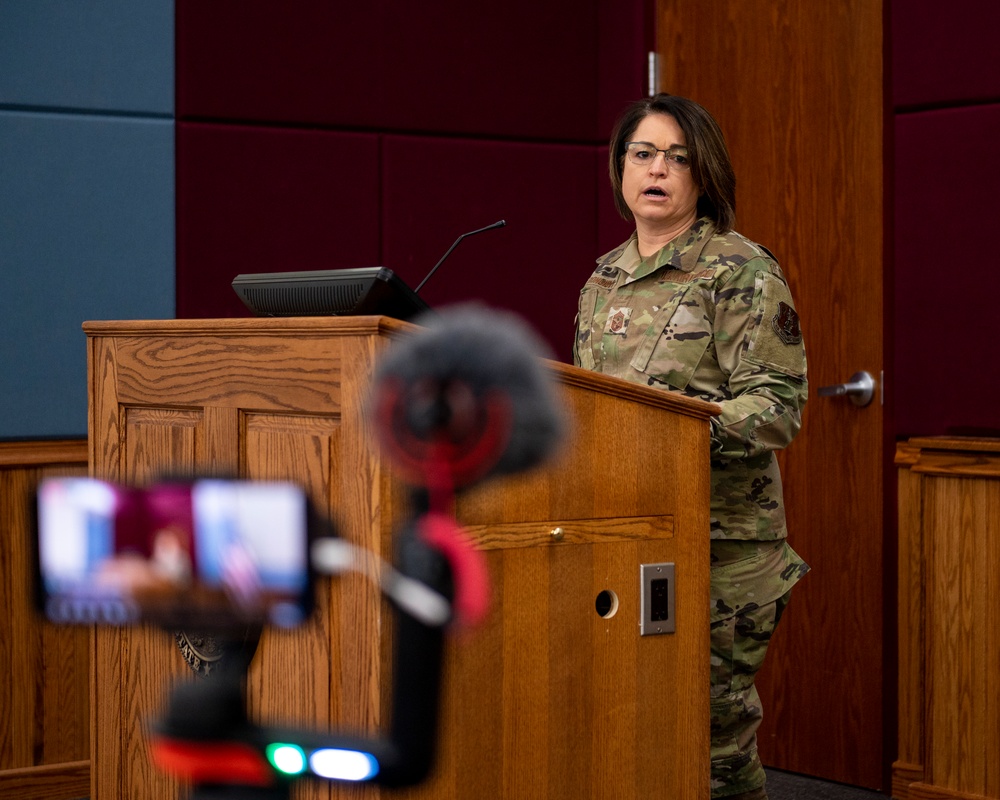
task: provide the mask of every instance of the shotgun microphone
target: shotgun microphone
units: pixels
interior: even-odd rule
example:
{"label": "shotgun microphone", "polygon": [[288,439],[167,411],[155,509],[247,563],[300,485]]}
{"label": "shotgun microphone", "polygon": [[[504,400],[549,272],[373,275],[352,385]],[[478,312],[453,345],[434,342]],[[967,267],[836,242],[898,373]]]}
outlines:
{"label": "shotgun microphone", "polygon": [[422,331],[395,342],[378,366],[373,382],[375,414],[381,424],[377,432],[402,473],[417,479],[429,470],[433,458],[446,446],[453,489],[463,488],[491,475],[509,475],[526,470],[544,461],[555,449],[566,433],[567,423],[556,383],[539,359],[552,357],[546,344],[524,320],[512,312],[492,309],[477,303],[464,303],[415,318]]}
{"label": "shotgun microphone", "polygon": [[446,252],[415,289],[413,293],[418,294],[420,290],[427,281],[435,272],[456,247],[463,239],[473,235],[497,228],[504,227],[506,224],[505,220],[500,220],[492,224],[482,228],[465,233],[458,237],[452,245]]}

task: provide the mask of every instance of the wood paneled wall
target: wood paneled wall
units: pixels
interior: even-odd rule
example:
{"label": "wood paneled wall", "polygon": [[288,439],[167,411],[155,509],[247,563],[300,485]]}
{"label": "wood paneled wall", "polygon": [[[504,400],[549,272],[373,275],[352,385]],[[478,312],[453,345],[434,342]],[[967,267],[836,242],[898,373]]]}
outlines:
{"label": "wood paneled wall", "polygon": [[922,438],[899,444],[896,459],[899,470],[899,720],[898,759],[893,766],[892,795],[900,800],[1000,798],[1000,692],[997,685],[997,665],[1000,660],[1000,595],[997,578],[1000,567],[1000,439]]}
{"label": "wood paneled wall", "polygon": [[87,471],[87,440],[0,443],[0,645],[0,796],[8,800],[61,800],[89,795],[89,629],[58,628],[41,620],[34,612],[32,601],[32,570],[30,499],[40,479],[50,475],[85,475]]}

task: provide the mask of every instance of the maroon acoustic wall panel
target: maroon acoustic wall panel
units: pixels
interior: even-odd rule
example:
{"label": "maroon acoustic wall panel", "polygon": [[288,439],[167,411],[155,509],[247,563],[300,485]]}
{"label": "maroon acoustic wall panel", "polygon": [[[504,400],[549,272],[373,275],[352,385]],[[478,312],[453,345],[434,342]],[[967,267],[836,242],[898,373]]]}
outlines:
{"label": "maroon acoustic wall panel", "polygon": [[[648,94],[648,54],[656,50],[655,31],[656,0],[616,0],[616,2],[598,2],[599,23],[597,59],[598,141],[606,142],[615,122],[627,104]],[[583,84],[574,81],[570,91],[576,95],[587,89]]]}
{"label": "maroon acoustic wall panel", "polygon": [[634,223],[623,219],[615,207],[609,174],[608,161],[608,146],[601,146],[598,152],[597,172],[598,204],[598,233],[597,250],[592,261],[616,247],[627,239],[635,229]]}
{"label": "maroon acoustic wall panel", "polygon": [[920,107],[990,102],[1000,102],[1000,68],[997,57],[997,34],[1000,29],[1000,4],[995,0],[955,0],[943,5],[937,0],[893,0],[891,7],[893,98],[896,107]]}
{"label": "maroon acoustic wall panel", "polygon": [[599,255],[624,239],[630,229],[614,215],[606,174],[604,144],[623,105],[643,94],[653,0],[551,0],[514,0],[498,5],[445,0],[410,5],[377,0],[359,5],[307,0],[290,4],[271,0],[176,0],[178,312],[181,317],[246,314],[229,285],[238,272],[303,270],[380,264],[394,269],[415,286],[460,233],[506,218],[510,227],[466,240],[423,291],[434,305],[475,297],[521,312],[550,340],[559,358],[568,358],[577,291]]}
{"label": "maroon acoustic wall panel", "polygon": [[[471,3],[466,0],[433,0],[413,5],[384,0],[350,3],[308,0],[287,3],[276,0],[177,0],[177,116],[181,119],[227,119],[386,130],[593,141],[604,138],[606,118],[599,119],[599,91],[612,95],[611,106],[640,92],[644,66],[640,39],[622,26],[645,7],[645,0],[609,4],[591,0],[509,0],[503,3]],[[604,6],[616,8],[612,39],[603,34],[600,24]],[[598,72],[599,58],[608,81]]]}
{"label": "maroon acoustic wall panel", "polygon": [[599,155],[598,147],[397,136],[386,136],[383,145],[383,250],[386,264],[416,286],[460,235],[504,218],[508,226],[465,238],[420,292],[434,307],[462,301],[475,301],[518,312],[548,340],[558,358],[569,360],[577,293],[591,271],[597,254],[597,212],[595,202]]}
{"label": "maroon acoustic wall panel", "polygon": [[379,169],[377,136],[302,130],[177,123],[177,314],[183,318],[238,316],[248,313],[231,288],[232,280],[238,273],[322,269],[377,265],[379,260]]}
{"label": "maroon acoustic wall panel", "polygon": [[1000,432],[1000,418],[996,398],[1000,397],[1000,368],[996,354],[997,318],[995,291],[998,257],[992,238],[1000,215],[1000,162],[995,155],[1000,136],[1000,105],[897,115],[895,126],[896,161],[895,196],[895,353],[897,433],[900,437],[978,431]]}

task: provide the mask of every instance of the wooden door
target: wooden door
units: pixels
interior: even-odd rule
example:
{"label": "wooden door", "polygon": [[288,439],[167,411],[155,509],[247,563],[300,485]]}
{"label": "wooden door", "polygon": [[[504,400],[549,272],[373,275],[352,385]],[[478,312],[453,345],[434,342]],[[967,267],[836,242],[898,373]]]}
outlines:
{"label": "wooden door", "polygon": [[802,319],[809,364],[810,396],[800,437],[782,457],[791,542],[814,570],[797,588],[759,683],[766,713],[759,744],[766,765],[871,788],[885,787],[892,751],[884,744],[892,734],[892,670],[885,668],[894,634],[884,619],[884,568],[894,562],[884,521],[891,462],[879,385],[873,403],[860,409],[845,398],[817,397],[817,387],[842,383],[862,369],[880,379],[888,350],[884,335],[884,143],[883,0],[844,0],[834,3],[804,3],[797,0],[657,0],[657,36],[662,90],[696,99],[715,114],[727,137],[738,176],[737,230],[771,248],[788,275]]}

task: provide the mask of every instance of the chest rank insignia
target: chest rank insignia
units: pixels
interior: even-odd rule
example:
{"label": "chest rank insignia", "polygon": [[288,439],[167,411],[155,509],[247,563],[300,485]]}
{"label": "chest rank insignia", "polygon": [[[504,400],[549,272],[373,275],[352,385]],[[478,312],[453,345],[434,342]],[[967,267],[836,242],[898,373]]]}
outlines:
{"label": "chest rank insignia", "polygon": [[626,335],[630,318],[632,313],[632,308],[624,307],[619,308],[611,307],[605,329],[607,333],[618,335]]}
{"label": "chest rank insignia", "polygon": [[779,302],[777,310],[772,319],[772,327],[779,338],[785,345],[796,345],[802,343],[802,336],[798,314],[791,306],[784,302]]}

